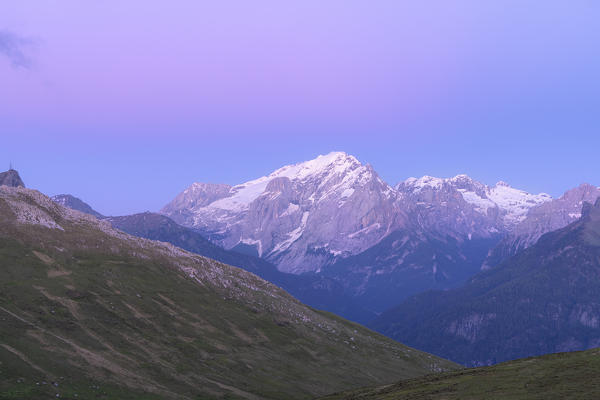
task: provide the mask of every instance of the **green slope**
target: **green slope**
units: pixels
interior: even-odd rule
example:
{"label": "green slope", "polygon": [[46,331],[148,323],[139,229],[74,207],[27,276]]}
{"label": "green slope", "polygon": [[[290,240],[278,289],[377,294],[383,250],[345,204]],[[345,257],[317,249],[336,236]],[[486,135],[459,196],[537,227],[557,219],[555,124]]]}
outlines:
{"label": "green slope", "polygon": [[529,399],[533,400],[592,399],[600,399],[600,349],[594,349],[582,352],[561,353],[512,361],[492,366],[444,373],[400,382],[395,384],[373,388],[368,388],[336,394],[323,398],[329,400],[400,400],[404,399],[417,400],[478,400],[482,399],[491,400]]}
{"label": "green slope", "polygon": [[87,215],[61,207],[37,191],[1,187],[0,197],[0,399],[84,398],[118,399],[291,398],[309,398],[349,387],[379,384],[457,367],[452,363],[409,348],[341,318],[306,307],[282,290],[247,272],[181,250],[170,245],[129,236]]}

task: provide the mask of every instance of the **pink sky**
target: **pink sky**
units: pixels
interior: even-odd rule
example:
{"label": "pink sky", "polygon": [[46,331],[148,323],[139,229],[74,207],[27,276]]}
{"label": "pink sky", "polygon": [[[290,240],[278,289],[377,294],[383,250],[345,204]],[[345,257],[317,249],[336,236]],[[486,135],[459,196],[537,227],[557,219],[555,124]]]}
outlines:
{"label": "pink sky", "polygon": [[[193,180],[233,183],[259,176],[285,163],[300,161],[333,150],[345,150],[374,165],[391,184],[412,175],[449,175],[466,172],[489,183],[501,178],[530,190],[556,194],[585,180],[600,183],[581,161],[594,156],[586,142],[598,145],[600,45],[600,3],[588,1],[384,1],[304,1],[300,2],[262,1],[175,2],[141,1],[49,1],[8,0],[0,4],[0,135],[10,135],[13,146],[29,151],[0,150],[0,160],[11,159],[25,168],[31,184],[49,192],[70,191],[97,202],[107,213],[131,211],[137,207],[155,209]],[[18,48],[31,62],[29,67],[17,66],[2,48],[2,37],[18,37]],[[127,168],[127,179],[115,189],[127,194],[123,199],[106,199],[101,197]],[[159,188],[153,182],[157,167],[172,169]],[[571,166],[564,172],[553,160],[565,156]]]}

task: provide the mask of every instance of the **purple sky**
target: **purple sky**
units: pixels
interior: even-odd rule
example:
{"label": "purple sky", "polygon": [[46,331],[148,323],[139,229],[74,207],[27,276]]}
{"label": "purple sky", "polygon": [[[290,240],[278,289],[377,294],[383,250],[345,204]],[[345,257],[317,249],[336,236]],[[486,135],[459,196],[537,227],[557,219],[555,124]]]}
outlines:
{"label": "purple sky", "polygon": [[433,175],[446,177],[464,172],[488,184],[503,179],[518,188],[557,195],[583,181],[600,185],[597,162],[600,149],[600,2],[589,0],[550,1],[309,1],[295,2],[269,1],[83,1],[5,0],[0,5],[0,163],[13,162],[28,185],[49,194],[73,193],[108,215],[158,209],[193,181],[239,183],[265,174],[285,164],[302,161],[333,150],[346,151],[371,164],[391,185],[410,176]]}

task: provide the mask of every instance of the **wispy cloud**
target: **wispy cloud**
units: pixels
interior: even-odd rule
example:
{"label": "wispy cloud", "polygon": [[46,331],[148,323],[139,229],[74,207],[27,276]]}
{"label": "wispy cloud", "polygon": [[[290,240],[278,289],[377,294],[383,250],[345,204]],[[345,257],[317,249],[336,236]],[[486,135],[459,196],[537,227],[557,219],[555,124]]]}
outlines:
{"label": "wispy cloud", "polygon": [[11,32],[4,30],[0,30],[0,57],[6,57],[12,66],[16,68],[20,68],[29,69],[32,65],[32,58],[27,54],[27,50],[34,44],[34,41],[28,38],[23,37]]}

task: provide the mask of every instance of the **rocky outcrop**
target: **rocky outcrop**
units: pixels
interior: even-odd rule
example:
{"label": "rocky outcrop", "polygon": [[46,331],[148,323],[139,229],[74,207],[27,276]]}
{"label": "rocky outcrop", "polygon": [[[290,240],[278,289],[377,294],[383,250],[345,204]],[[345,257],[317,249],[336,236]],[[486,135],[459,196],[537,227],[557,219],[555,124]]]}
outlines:
{"label": "rocky outcrop", "polygon": [[21,187],[25,187],[24,183],[20,177],[18,172],[13,169],[9,169],[8,171],[0,173],[0,186]]}
{"label": "rocky outcrop", "polygon": [[230,196],[231,185],[222,184],[198,183],[194,183],[181,193],[160,211],[167,215],[176,222],[182,224],[186,224],[189,220],[193,218],[193,210],[206,206],[215,201]]}

